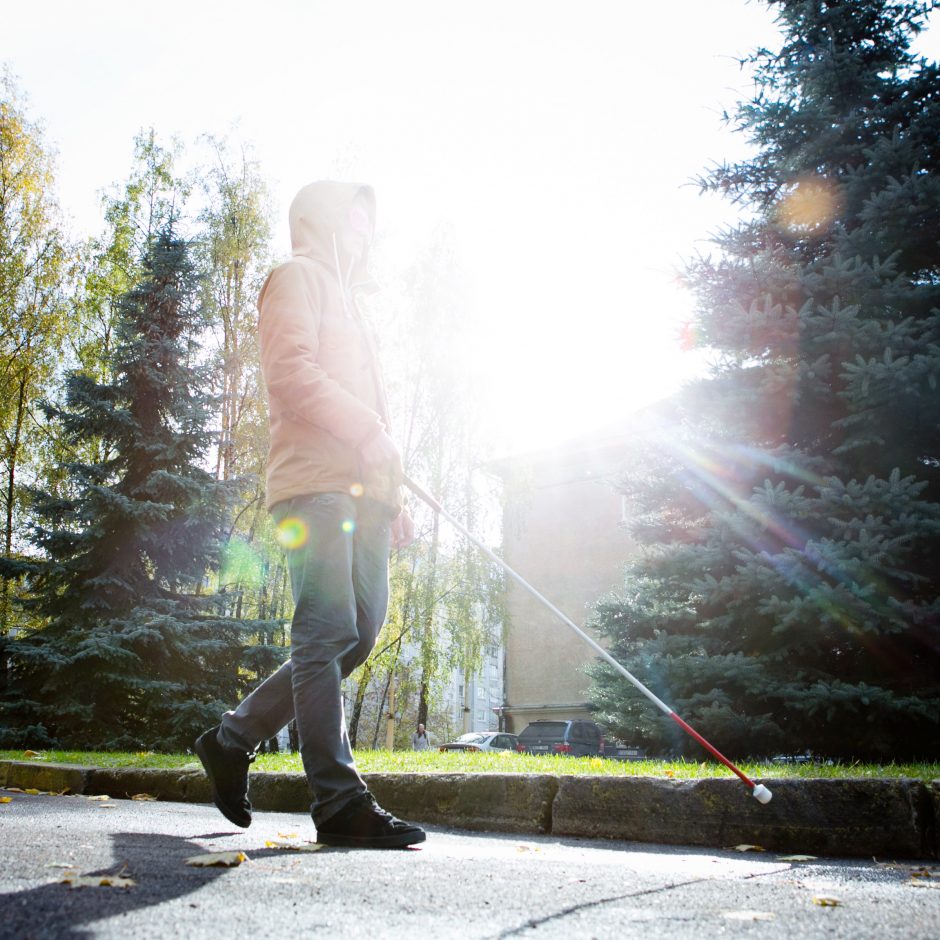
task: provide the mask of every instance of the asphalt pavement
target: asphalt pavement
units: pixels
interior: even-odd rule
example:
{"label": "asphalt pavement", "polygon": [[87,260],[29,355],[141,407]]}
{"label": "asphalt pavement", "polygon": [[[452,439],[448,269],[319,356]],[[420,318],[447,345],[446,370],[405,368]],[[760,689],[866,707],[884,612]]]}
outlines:
{"label": "asphalt pavement", "polygon": [[[316,834],[307,815],[259,812],[250,830],[236,830],[210,805],[27,794],[0,790],[0,840],[0,938],[28,940],[103,938],[219,938],[252,936],[359,938],[592,938],[700,938],[704,936],[780,938],[937,938],[940,934],[940,867],[921,861],[820,859],[788,862],[777,854],[687,848],[540,836],[492,835],[429,826],[428,842],[411,849],[384,852],[311,847]],[[192,868],[184,860],[203,853],[242,851],[248,859],[234,868]],[[133,880],[132,886],[69,887],[62,879],[77,876],[110,875]]]}

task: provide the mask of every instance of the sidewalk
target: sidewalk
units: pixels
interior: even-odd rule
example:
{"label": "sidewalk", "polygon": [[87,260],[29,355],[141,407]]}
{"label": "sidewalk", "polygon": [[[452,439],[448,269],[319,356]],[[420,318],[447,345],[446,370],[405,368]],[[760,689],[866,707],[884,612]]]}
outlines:
{"label": "sidewalk", "polygon": [[[925,783],[912,779],[786,779],[762,781],[773,791],[773,801],[762,807],[736,779],[677,781],[645,777],[603,777],[518,774],[365,774],[370,789],[386,809],[409,820],[472,830],[599,838],[718,848],[747,844],[778,852],[851,857],[931,859],[938,855],[937,821],[940,816],[940,780]],[[165,801],[210,803],[209,783],[201,769],[107,769],[30,761],[0,761],[0,787],[128,798],[143,793]],[[250,799],[257,810],[307,812],[311,799],[302,773],[252,773]]]}

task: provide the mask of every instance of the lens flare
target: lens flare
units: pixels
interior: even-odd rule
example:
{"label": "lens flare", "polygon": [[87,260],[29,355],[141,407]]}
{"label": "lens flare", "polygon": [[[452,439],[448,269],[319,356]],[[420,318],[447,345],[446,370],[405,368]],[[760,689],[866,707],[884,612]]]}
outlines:
{"label": "lens flare", "polygon": [[293,550],[301,547],[308,542],[308,527],[302,519],[295,517],[287,517],[278,524],[276,537],[280,545],[288,550]]}
{"label": "lens flare", "polygon": [[357,498],[362,496],[364,491],[364,486],[360,483],[355,483],[350,486],[349,491],[351,496]]}
{"label": "lens flare", "polygon": [[837,194],[833,185],[822,179],[811,178],[798,181],[778,207],[778,223],[792,232],[819,230],[828,227],[834,220],[837,210]]}
{"label": "lens flare", "polygon": [[352,534],[355,530],[356,526],[354,521],[350,519],[347,519],[342,522],[341,527],[342,531],[347,534]]}
{"label": "lens flare", "polygon": [[[737,556],[739,567],[750,564],[769,569],[796,594],[787,603],[801,602],[797,611],[779,619],[777,629],[790,628],[799,621],[836,624],[872,652],[879,654],[886,667],[900,670],[903,664],[880,644],[865,625],[873,618],[893,615],[889,586],[837,540],[822,537],[803,528],[797,520],[775,507],[776,488],[766,485],[746,493],[741,486],[741,473],[748,465],[764,465],[779,472],[787,467],[786,457],[778,453],[761,453],[758,449],[733,446],[702,448],[691,442],[668,440],[665,445],[685,470],[688,489],[741,539],[742,547]],[[823,490],[829,482],[810,471],[792,467],[793,474],[817,491]],[[772,615],[781,602],[773,595],[763,604],[765,612]],[[727,512],[729,505],[738,512]]]}
{"label": "lens flare", "polygon": [[240,584],[255,588],[260,587],[263,582],[265,573],[265,565],[259,554],[253,550],[251,546],[243,540],[234,536],[225,547],[222,553],[222,564],[219,574],[219,581],[220,585],[235,584]]}

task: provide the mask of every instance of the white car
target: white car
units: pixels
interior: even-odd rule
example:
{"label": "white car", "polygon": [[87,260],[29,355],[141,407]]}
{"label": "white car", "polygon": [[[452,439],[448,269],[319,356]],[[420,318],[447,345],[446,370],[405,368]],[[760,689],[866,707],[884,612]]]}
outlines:
{"label": "white car", "polygon": [[515,752],[518,741],[517,735],[501,732],[472,732],[462,735],[454,741],[443,744],[439,748],[440,752],[451,751],[488,751]]}

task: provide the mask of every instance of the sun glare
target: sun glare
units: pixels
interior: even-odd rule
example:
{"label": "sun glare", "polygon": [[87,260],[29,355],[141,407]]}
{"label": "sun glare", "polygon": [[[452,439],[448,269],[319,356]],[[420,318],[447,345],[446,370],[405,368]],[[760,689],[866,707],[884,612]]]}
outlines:
{"label": "sun glare", "polygon": [[[481,312],[482,328],[466,351],[484,415],[484,424],[498,451],[515,452],[547,447],[620,422],[633,412],[673,393],[704,366],[701,354],[688,348],[683,328],[691,316],[691,298],[678,287],[672,274],[639,271],[626,277],[630,289],[624,292],[622,280],[599,280],[584,292],[580,302],[559,288],[558,272],[548,272],[545,282],[558,293],[541,296],[537,288],[504,309],[499,321]],[[507,282],[503,289],[512,297],[514,287]]]}

